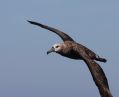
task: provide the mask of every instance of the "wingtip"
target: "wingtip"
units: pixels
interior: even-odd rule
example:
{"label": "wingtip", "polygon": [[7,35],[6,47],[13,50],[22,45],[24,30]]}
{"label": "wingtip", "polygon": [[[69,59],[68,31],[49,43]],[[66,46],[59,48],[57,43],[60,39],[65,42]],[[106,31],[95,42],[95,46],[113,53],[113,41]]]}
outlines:
{"label": "wingtip", "polygon": [[32,24],[33,22],[29,20],[26,21]]}
{"label": "wingtip", "polygon": [[29,22],[31,24],[37,25],[41,25],[41,24],[34,21],[28,20],[26,21]]}

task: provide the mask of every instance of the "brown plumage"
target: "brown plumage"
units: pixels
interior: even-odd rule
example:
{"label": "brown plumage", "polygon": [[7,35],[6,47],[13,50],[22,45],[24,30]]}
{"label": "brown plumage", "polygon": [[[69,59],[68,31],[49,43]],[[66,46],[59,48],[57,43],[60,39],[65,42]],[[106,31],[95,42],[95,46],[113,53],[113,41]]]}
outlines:
{"label": "brown plumage", "polygon": [[112,97],[111,93],[110,92],[107,79],[103,70],[102,69],[94,60],[102,62],[106,62],[106,59],[104,58],[99,57],[99,56],[92,51],[86,47],[74,41],[70,36],[59,30],[48,26],[47,25],[43,25],[43,24],[32,21],[28,21],[29,23],[39,26],[43,28],[51,31],[55,33],[59,36],[61,37],[61,39],[65,42],[61,43],[58,43],[54,45],[53,46],[47,53],[48,54],[52,52],[55,52],[63,56],[73,59],[77,59],[77,60],[79,59],[84,60],[84,61],[87,65],[92,75],[93,79],[99,90],[101,97]]}

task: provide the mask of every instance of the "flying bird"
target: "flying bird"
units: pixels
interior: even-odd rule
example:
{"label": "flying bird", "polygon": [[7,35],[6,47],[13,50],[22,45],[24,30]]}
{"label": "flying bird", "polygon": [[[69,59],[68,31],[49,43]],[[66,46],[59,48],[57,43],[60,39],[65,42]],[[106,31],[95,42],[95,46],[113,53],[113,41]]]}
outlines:
{"label": "flying bird", "polygon": [[98,88],[99,92],[101,96],[102,97],[114,97],[111,94],[108,83],[107,79],[103,70],[96,61],[104,62],[108,61],[106,59],[101,57],[95,53],[91,50],[81,44],[78,43],[68,35],[65,33],[59,30],[49,26],[39,23],[32,21],[27,21],[30,23],[34,25],[40,26],[40,27],[48,30],[57,34],[63,41],[62,43],[57,43],[52,46],[50,50],[47,51],[47,54],[54,52],[63,56],[66,57],[73,59],[79,60],[83,60],[87,65],[91,73],[93,79],[95,83]]}

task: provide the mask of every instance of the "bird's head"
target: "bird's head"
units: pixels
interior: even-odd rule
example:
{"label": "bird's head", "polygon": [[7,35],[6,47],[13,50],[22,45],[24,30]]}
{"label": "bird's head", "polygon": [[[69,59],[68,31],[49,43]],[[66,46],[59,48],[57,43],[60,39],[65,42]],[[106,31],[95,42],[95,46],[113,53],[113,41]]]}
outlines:
{"label": "bird's head", "polygon": [[62,50],[64,46],[64,44],[62,43],[56,43],[58,44],[54,44],[51,49],[47,51],[47,55],[48,54],[52,52],[54,52],[58,53],[62,52]]}

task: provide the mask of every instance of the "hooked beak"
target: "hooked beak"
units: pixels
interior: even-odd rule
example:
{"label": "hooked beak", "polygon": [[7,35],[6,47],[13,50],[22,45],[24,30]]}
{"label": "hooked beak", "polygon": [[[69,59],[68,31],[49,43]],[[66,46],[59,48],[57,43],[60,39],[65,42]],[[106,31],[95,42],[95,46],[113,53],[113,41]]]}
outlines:
{"label": "hooked beak", "polygon": [[56,52],[55,51],[53,47],[51,49],[47,51],[47,55],[52,52]]}

